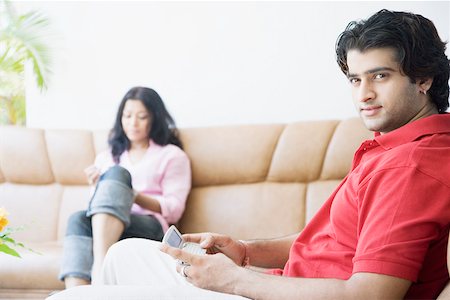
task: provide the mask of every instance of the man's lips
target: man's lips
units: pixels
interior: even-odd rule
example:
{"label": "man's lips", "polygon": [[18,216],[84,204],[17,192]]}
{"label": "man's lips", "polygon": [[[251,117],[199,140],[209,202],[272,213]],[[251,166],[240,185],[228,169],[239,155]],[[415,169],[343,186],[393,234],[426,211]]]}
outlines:
{"label": "man's lips", "polygon": [[372,116],[376,114],[381,110],[382,106],[366,106],[368,107],[364,107],[360,108],[361,115],[362,114],[366,116]]}

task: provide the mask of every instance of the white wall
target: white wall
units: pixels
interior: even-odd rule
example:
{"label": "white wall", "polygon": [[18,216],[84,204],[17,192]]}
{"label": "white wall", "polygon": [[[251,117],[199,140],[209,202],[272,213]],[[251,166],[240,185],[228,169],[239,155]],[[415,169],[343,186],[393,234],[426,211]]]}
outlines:
{"label": "white wall", "polygon": [[126,91],[132,86],[141,85],[152,87],[159,92],[180,127],[190,127],[227,124],[262,123],[318,119],[338,119],[356,116],[351,102],[349,85],[335,62],[334,46],[337,36],[351,20],[365,18],[382,8],[410,11],[421,14],[433,20],[443,40],[449,40],[450,2],[209,2],[119,2],[115,1],[59,2],[24,1],[15,4],[21,11],[38,8],[51,18],[53,30],[59,37],[52,42],[55,47],[54,58],[54,73],[48,91],[40,95],[31,79],[27,78],[27,121],[29,127],[58,128],[109,128],[112,124],[118,104]]}

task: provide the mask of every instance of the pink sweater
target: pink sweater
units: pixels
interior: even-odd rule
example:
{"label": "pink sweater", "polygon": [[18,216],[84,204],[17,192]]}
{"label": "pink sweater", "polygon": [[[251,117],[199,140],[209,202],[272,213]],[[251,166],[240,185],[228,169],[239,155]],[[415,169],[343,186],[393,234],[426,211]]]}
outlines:
{"label": "pink sweater", "polygon": [[[168,229],[168,225],[177,222],[181,217],[184,211],[186,201],[191,185],[191,171],[189,159],[185,153],[177,146],[170,144],[165,146],[161,146],[150,140],[148,150],[142,159],[136,163],[132,163],[126,150],[120,157],[120,165],[129,171],[131,175],[133,188],[137,191],[145,194],[159,201],[161,206],[162,213],[160,214],[143,208],[134,203],[130,212],[137,214],[153,215],[159,220],[163,228],[164,232]],[[95,166],[100,169],[101,174],[105,173],[114,164],[110,150],[98,154],[95,161]]]}

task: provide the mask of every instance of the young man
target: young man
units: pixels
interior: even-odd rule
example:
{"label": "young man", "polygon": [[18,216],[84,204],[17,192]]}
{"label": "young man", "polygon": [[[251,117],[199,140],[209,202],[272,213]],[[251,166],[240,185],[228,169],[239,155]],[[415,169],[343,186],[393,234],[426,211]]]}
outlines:
{"label": "young man", "polygon": [[[219,234],[194,234],[184,236],[188,241],[201,243],[203,247],[220,253],[213,255],[195,255],[164,245],[160,249],[170,256],[160,254],[155,243],[139,240],[129,240],[117,244],[111,248],[104,265],[104,280],[106,284],[151,284],[157,287],[175,285],[183,285],[190,295],[224,299],[239,299],[238,295],[254,299],[429,299],[437,296],[448,280],[445,257],[450,223],[450,115],[445,113],[449,105],[449,62],[445,54],[445,45],[440,39],[432,22],[420,15],[382,10],[365,21],[351,23],[337,40],[336,50],[338,63],[351,84],[353,101],[366,127],[375,132],[375,139],[366,142],[356,151],[351,171],[334,193],[300,234],[275,240],[237,241]],[[260,273],[245,264],[249,262],[252,266],[273,268]],[[174,259],[185,261],[188,265],[176,264]],[[130,260],[139,263],[130,268]],[[185,279],[175,273],[175,268]]]}

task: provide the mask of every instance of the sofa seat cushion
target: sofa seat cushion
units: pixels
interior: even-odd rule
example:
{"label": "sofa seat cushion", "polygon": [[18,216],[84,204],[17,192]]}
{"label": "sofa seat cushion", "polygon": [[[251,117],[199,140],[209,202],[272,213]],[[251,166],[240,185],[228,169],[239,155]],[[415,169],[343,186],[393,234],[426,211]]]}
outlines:
{"label": "sofa seat cushion", "polygon": [[45,242],[41,243],[35,242],[27,242],[26,246],[41,254],[34,253],[27,250],[21,249],[19,251],[21,258],[14,257],[9,255],[0,254],[0,278],[8,278],[8,280],[0,280],[0,289],[22,289],[26,287],[29,289],[45,289],[51,290],[62,289],[64,286],[62,282],[57,279],[61,258],[62,250],[62,246],[61,242]]}

